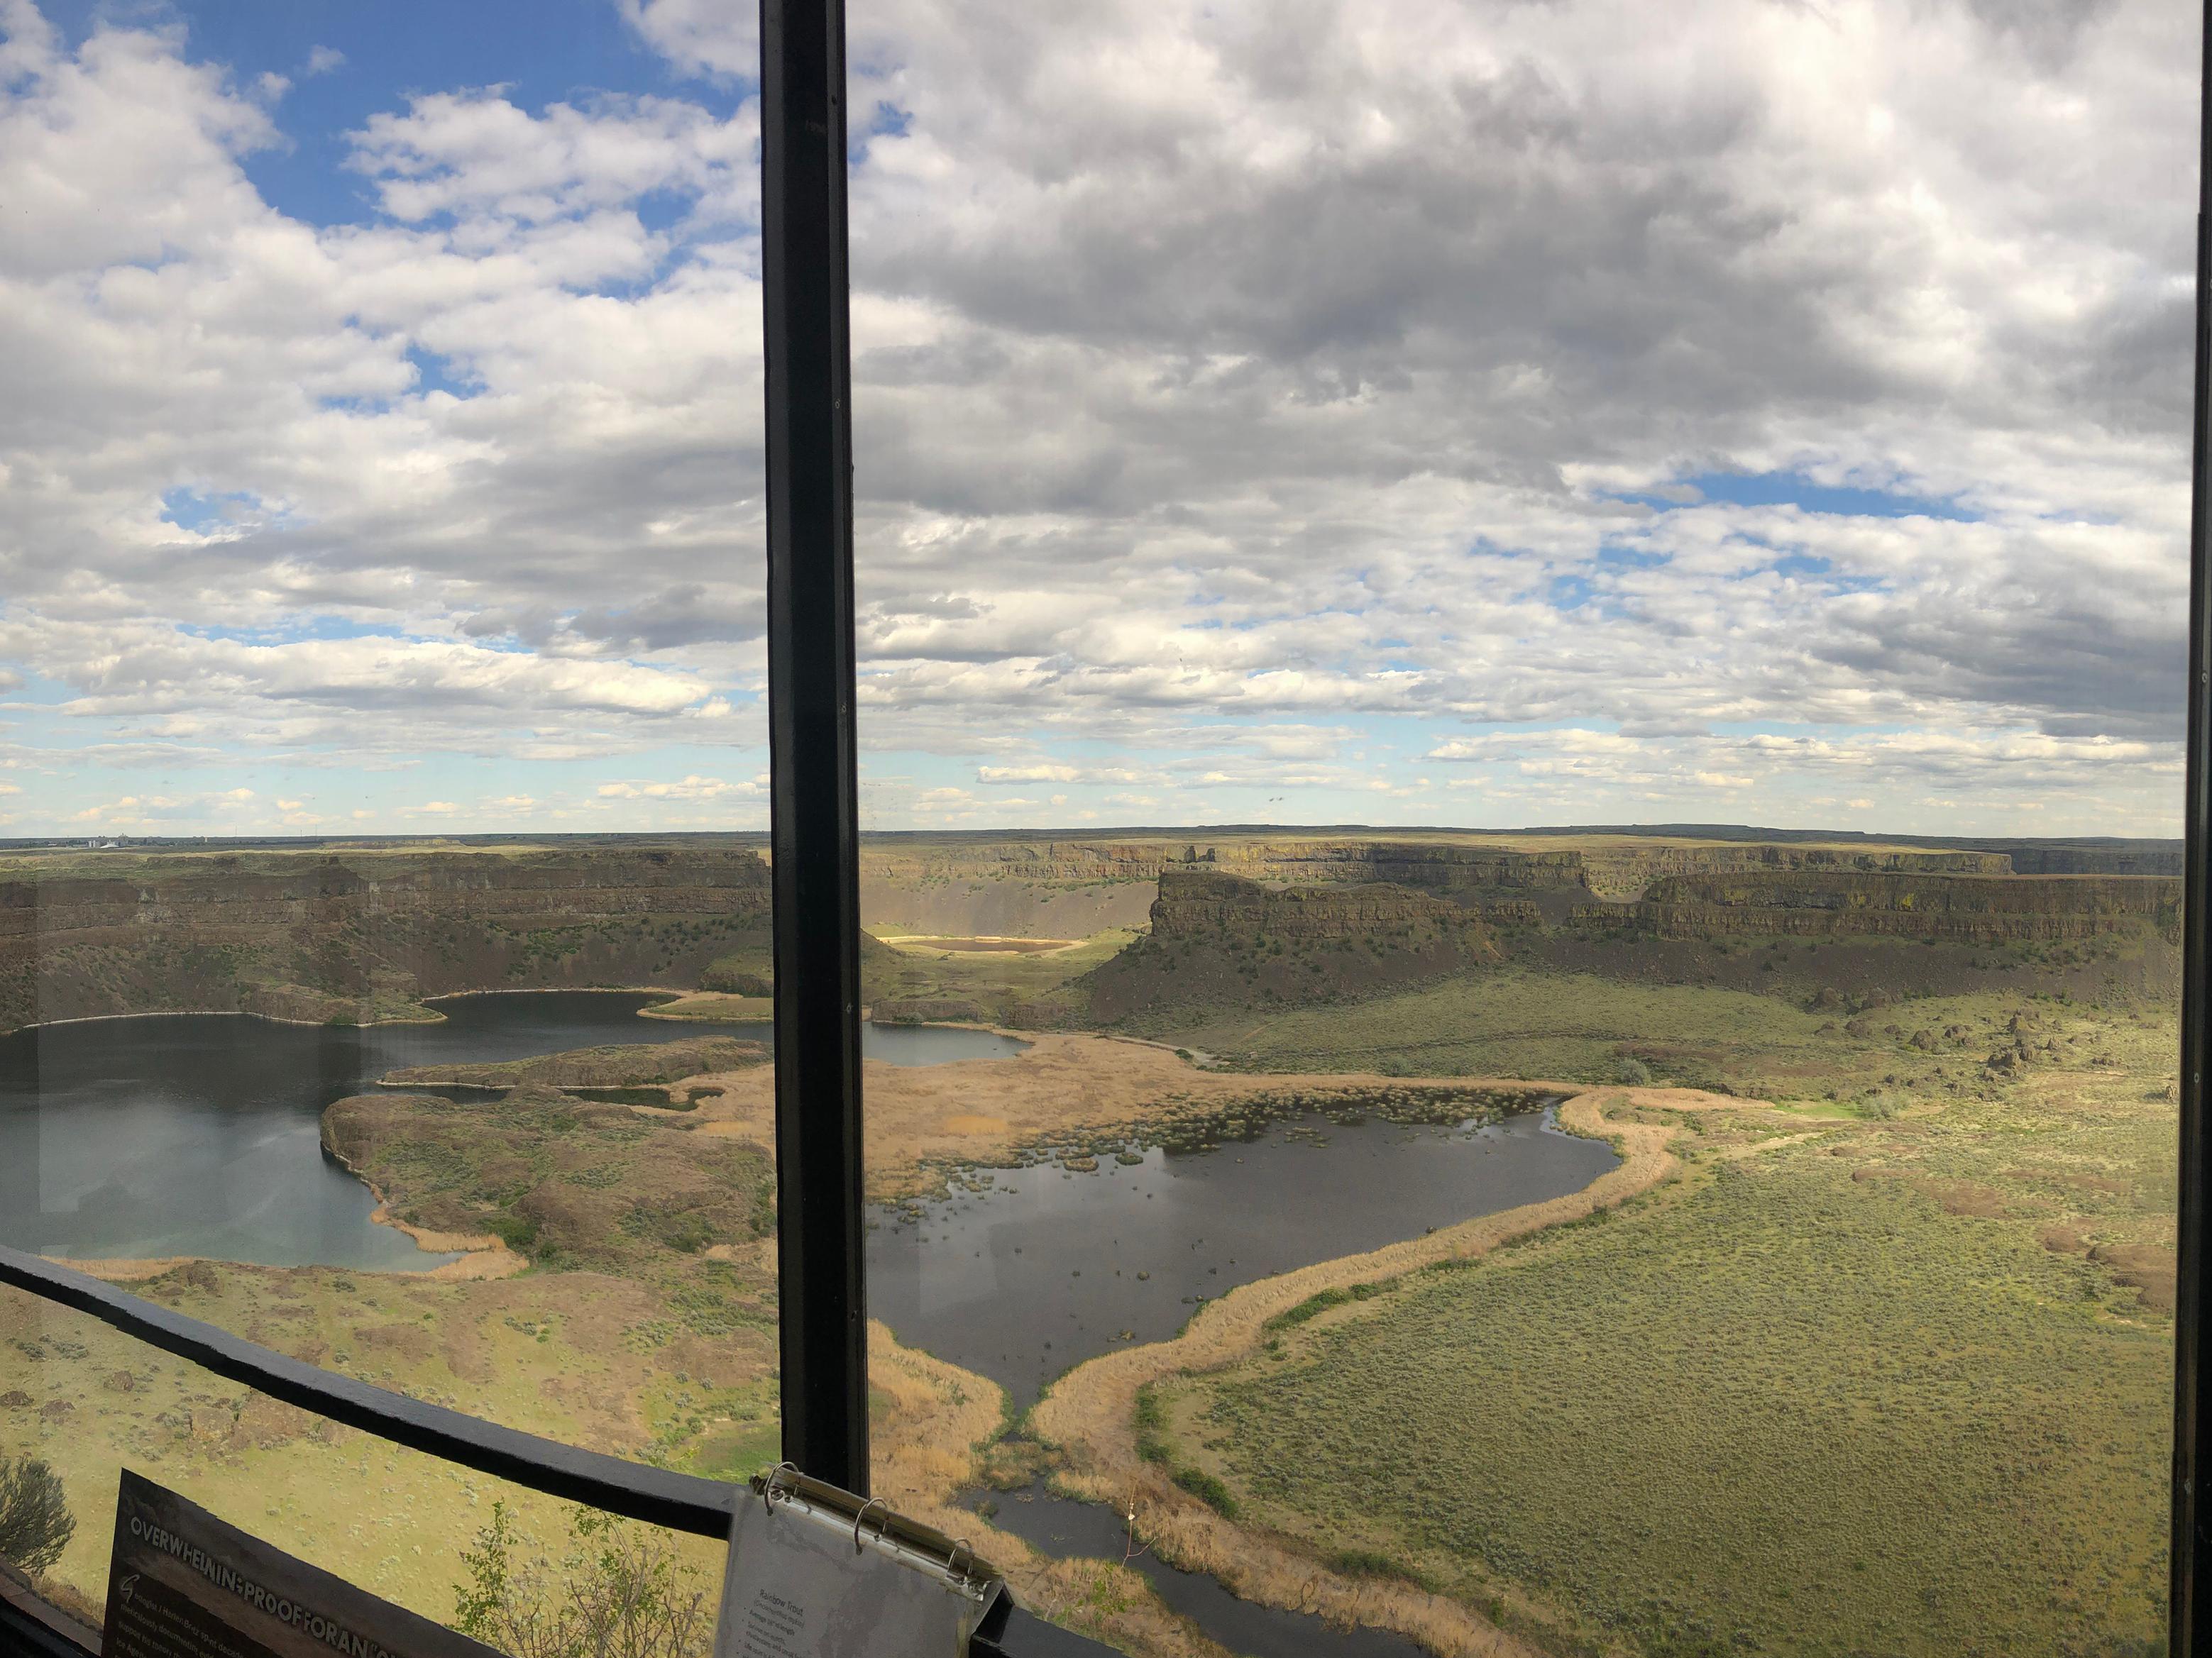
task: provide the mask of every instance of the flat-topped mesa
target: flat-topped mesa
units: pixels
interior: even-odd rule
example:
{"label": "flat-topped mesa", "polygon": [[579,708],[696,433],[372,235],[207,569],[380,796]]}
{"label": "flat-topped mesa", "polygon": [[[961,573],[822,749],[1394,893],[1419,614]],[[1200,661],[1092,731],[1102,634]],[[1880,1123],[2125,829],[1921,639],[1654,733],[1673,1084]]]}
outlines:
{"label": "flat-topped mesa", "polygon": [[1083,937],[1106,928],[1141,926],[1158,872],[1193,849],[1180,842],[981,841],[864,843],[860,859],[863,926],[876,931],[946,935]]}
{"label": "flat-topped mesa", "polygon": [[890,932],[1079,938],[1106,927],[1141,926],[1164,874],[1209,871],[1295,884],[1392,883],[1487,908],[1517,900],[1535,903],[1544,925],[1559,925],[1577,899],[1638,900],[1651,883],[1666,877],[1802,871],[1917,875],[2174,874],[2178,852],[2146,843],[2001,843],[1960,847],[1832,844],[1816,839],[1765,841],[1596,833],[1547,842],[1534,835],[1303,834],[1231,831],[1207,837],[870,839],[862,848],[863,911],[868,925]]}
{"label": "flat-topped mesa", "polygon": [[1649,887],[1668,878],[1792,873],[1926,876],[1971,875],[1999,878],[2013,873],[2010,855],[2002,852],[1969,851],[1867,850],[1754,843],[1605,847],[1584,853],[1587,884],[1594,896],[1608,898],[1650,897]]}
{"label": "flat-topped mesa", "polygon": [[1488,920],[1479,908],[1408,887],[1378,882],[1334,882],[1278,887],[1221,872],[1189,867],[1163,872],[1150,932],[1078,982],[1089,993],[1093,1016],[1109,1023],[1168,1002],[1222,999],[1300,1002],[1371,990],[1496,961],[1501,956]]}
{"label": "flat-topped mesa", "polygon": [[1981,943],[2065,939],[2129,933],[2169,932],[2178,926],[2182,883],[2159,877],[1912,875],[1838,870],[1831,872],[1802,871],[1734,876],[1669,877],[1653,882],[1639,902],[1579,907],[1573,919],[1583,926],[1630,926],[1671,938],[1735,934],[1899,936]]}
{"label": "flat-topped mesa", "polygon": [[1378,840],[1237,841],[1197,849],[1184,862],[1162,865],[1163,875],[1194,874],[1208,870],[1277,883],[1385,883],[1478,902],[1536,894],[1568,893],[1633,897],[1667,876],[1795,872],[2002,876],[2011,872],[2008,854],[1984,851],[1865,850],[1765,844],[1628,845],[1548,851],[1455,842]]}
{"label": "flat-topped mesa", "polygon": [[1381,882],[1346,882],[1273,886],[1238,875],[1199,871],[1169,871],[1160,879],[1160,896],[1152,908],[1152,937],[1162,942],[1220,938],[1333,941],[1354,938],[1385,938],[1413,930],[1480,930],[1476,911],[1411,887]]}
{"label": "flat-topped mesa", "polygon": [[1296,883],[1385,883],[1433,893],[1482,899],[1510,894],[1586,890],[1584,856],[1579,851],[1528,852],[1506,848],[1440,843],[1346,841],[1224,847],[1213,867],[1257,878]]}
{"label": "flat-topped mesa", "polygon": [[115,875],[73,873],[0,883],[0,1029],[59,1018],[169,1010],[258,1011],[319,1023],[421,1015],[419,999],[460,990],[696,983],[708,962],[733,952],[766,957],[771,890],[767,865],[750,848],[595,847],[550,852],[366,851],[340,854],[164,854],[118,861]]}
{"label": "flat-topped mesa", "polygon": [[1973,850],[1857,849],[1784,843],[1620,841],[1555,849],[1458,840],[1243,835],[1212,839],[1122,841],[1026,840],[866,845],[862,852],[863,878],[871,890],[909,904],[932,888],[958,888],[975,895],[1001,887],[1044,894],[1048,889],[1155,883],[1167,872],[1206,870],[1278,882],[1391,882],[1435,891],[1487,893],[1587,890],[1610,896],[1636,896],[1649,881],[1667,874],[1790,869],[2002,875],[2012,870],[2006,853]]}

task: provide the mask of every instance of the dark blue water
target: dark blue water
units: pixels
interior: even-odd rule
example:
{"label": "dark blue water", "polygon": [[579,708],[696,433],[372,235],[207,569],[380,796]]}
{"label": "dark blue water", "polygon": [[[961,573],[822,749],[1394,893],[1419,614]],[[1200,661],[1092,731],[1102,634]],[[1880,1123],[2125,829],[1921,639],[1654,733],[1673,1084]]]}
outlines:
{"label": "dark blue water", "polygon": [[[1370,1250],[1475,1217],[1577,1191],[1619,1162],[1608,1145],[1559,1131],[1546,1111],[1485,1124],[1424,1126],[1303,1116],[1201,1153],[1146,1150],[1139,1161],[1079,1173],[1047,1165],[995,1173],[987,1191],[957,1192],[910,1211],[876,1210],[868,1248],[870,1310],[906,1342],[998,1381],[1024,1409],[1054,1376],[1116,1346],[1169,1338],[1201,1303],[1242,1284]],[[1255,1658],[1425,1658],[1419,1644],[1383,1630],[1331,1628],[1319,1616],[1244,1601],[1210,1576],[1181,1570],[1146,1553],[1131,1561],[1169,1606],[1231,1651]],[[1121,1559],[1127,1540],[1119,1515],[1034,1486],[1012,1495],[973,1494],[997,1505],[991,1522],[1048,1555]]]}
{"label": "dark blue water", "polygon": [[[0,1037],[0,1242],[69,1259],[197,1256],[275,1265],[319,1264],[368,1270],[423,1271],[453,1257],[419,1250],[404,1234],[370,1220],[375,1201],[364,1186],[321,1153],[319,1117],[331,1102],[372,1089],[395,1067],[515,1059],[584,1046],[664,1042],[711,1034],[766,1041],[770,1027],[637,1017],[656,998],[629,993],[558,992],[470,995],[441,999],[442,1023],[370,1027],[301,1026],[231,1015],[155,1016],[56,1024]],[[981,1030],[866,1027],[863,1052],[895,1064],[926,1064],[1018,1053],[1024,1044]]]}
{"label": "dark blue water", "polygon": [[987,1191],[955,1193],[909,1211],[873,1210],[868,1249],[869,1309],[905,1341],[997,1382],[1025,1409],[1054,1376],[1115,1345],[1166,1339],[1206,1299],[1242,1284],[1370,1250],[1475,1217],[1577,1191],[1618,1162],[1608,1145],[1559,1132],[1543,1112],[1480,1125],[1408,1126],[1373,1119],[1340,1124],[1316,1115],[1275,1123],[1247,1141],[1229,1140],[1212,1152],[1171,1152],[1151,1147],[1131,1166],[1103,1157],[1097,1171],[1076,1174],[1049,1164],[995,1173]]}
{"label": "dark blue water", "polygon": [[[880,1025],[865,1023],[860,1029],[863,1058],[900,1066],[930,1066],[957,1060],[1004,1058],[1025,1051],[1029,1043],[988,1030],[949,1026]],[[769,1045],[774,1029],[769,1023],[722,1022],[712,1025],[714,1032]]]}

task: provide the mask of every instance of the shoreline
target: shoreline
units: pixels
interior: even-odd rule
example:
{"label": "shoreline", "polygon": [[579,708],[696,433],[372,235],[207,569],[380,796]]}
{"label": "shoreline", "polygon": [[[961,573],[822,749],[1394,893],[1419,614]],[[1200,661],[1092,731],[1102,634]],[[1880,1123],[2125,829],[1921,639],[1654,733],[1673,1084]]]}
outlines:
{"label": "shoreline", "polygon": [[27,1032],[65,1026],[123,1020],[172,1017],[238,1017],[307,1028],[364,1029],[396,1024],[425,1024],[446,1022],[442,1014],[428,1018],[383,1018],[338,1025],[331,1021],[293,1018],[254,1010],[234,1008],[210,1008],[204,1009],[165,1009],[80,1016],[32,1022],[0,1031],[0,1039]]}
{"label": "shoreline", "polygon": [[364,1029],[398,1025],[422,1025],[447,1022],[432,1004],[465,997],[568,993],[642,995],[673,999],[699,993],[660,986],[631,987],[587,986],[475,988],[447,992],[422,999],[421,1005],[429,1011],[430,1017],[396,1016],[342,1023],[329,1020],[301,1019],[244,1008],[167,1008],[77,1016],[33,1021],[0,1030],[0,1039],[22,1033],[70,1025],[132,1019],[172,1017],[236,1017],[301,1027],[345,1029]]}
{"label": "shoreline", "polygon": [[388,1198],[373,1181],[324,1139],[320,1149],[377,1199],[369,1218],[372,1224],[388,1226],[404,1234],[425,1253],[454,1254],[457,1258],[414,1273],[400,1269],[381,1269],[393,1275],[450,1281],[453,1279],[498,1278],[514,1276],[526,1269],[530,1262],[495,1236],[442,1233],[399,1220],[391,1213]]}
{"label": "shoreline", "polygon": [[1138,1452],[1135,1413],[1139,1388],[1180,1374],[1218,1369],[1249,1357],[1263,1345],[1270,1320],[1326,1291],[1400,1277],[1444,1260],[1480,1259],[1502,1245],[1627,1201],[1664,1183],[1680,1166],[1669,1148],[1677,1127],[1607,1120],[1604,1105],[1685,1110],[1742,1108],[1760,1102],[1692,1090],[1555,1084],[1561,1128],[1613,1145],[1622,1161],[1575,1193],[1462,1222],[1428,1235],[1240,1286],[1197,1310],[1179,1334],[1167,1341],[1109,1352],[1080,1364],[1052,1385],[1027,1415],[1030,1436],[1064,1459],[1047,1483],[1079,1499],[1113,1505],[1141,1498],[1151,1513],[1148,1530],[1163,1560],[1182,1570],[1206,1572],[1241,1599],[1394,1631],[1455,1658],[1536,1658],[1537,1649],[1458,1602],[1412,1590],[1381,1593],[1372,1580],[1346,1576],[1267,1533],[1242,1527],[1176,1485]]}

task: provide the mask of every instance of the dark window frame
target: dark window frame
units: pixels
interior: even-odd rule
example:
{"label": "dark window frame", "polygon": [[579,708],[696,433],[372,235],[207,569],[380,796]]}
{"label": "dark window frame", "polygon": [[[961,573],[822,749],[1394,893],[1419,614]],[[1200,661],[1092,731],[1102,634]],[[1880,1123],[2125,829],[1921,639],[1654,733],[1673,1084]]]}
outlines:
{"label": "dark window frame", "polygon": [[2212,1388],[2203,1385],[2204,1342],[2212,1321],[2212,1285],[2205,1275],[2208,1190],[2212,1190],[2212,1144],[2208,1144],[2205,1078],[2208,1030],[2208,949],[2212,949],[2212,867],[2208,867],[2208,834],[2212,834],[2212,131],[2205,104],[2212,92],[2212,0],[2206,0],[2201,48],[2191,473],[2191,562],[2184,874],[2185,884],[2177,1212],[2177,1284],[2169,1642],[2175,1658],[2212,1658],[2212,1612],[2205,1609],[2212,1575],[2212,1503],[2199,1502],[2199,1456],[2212,1448]]}

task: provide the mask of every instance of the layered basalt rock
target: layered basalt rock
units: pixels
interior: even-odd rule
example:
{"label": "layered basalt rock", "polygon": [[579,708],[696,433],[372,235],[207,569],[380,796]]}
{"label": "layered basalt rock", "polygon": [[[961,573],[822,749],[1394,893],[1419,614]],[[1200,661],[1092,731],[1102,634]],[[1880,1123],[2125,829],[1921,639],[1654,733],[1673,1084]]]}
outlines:
{"label": "layered basalt rock", "polygon": [[461,990],[696,984],[710,963],[734,956],[767,957],[769,922],[769,868],[750,848],[604,848],[528,853],[440,852],[147,857],[109,876],[12,880],[0,884],[0,1029],[61,1018],[170,1010],[252,1011],[317,1023],[426,1016],[421,999]]}
{"label": "layered basalt rock", "polygon": [[1210,838],[884,837],[869,841],[862,853],[863,914],[870,926],[924,932],[1080,938],[1105,927],[1143,926],[1164,874],[1212,872],[1275,884],[1396,884],[1477,905],[1534,901],[1551,926],[1566,921],[1575,903],[1647,899],[1653,884],[1668,879],[1780,874],[1927,877],[2098,873],[2121,876],[2175,874],[2178,852],[2150,844],[2016,844],[1952,848],[1598,835],[1569,847],[1488,844],[1466,838],[1238,833]]}
{"label": "layered basalt rock", "polygon": [[1205,869],[1171,869],[1162,872],[1149,933],[1083,980],[1094,1016],[1109,1023],[1172,996],[1300,1002],[1379,988],[1498,960],[1500,954],[1490,922],[1478,908],[1407,887],[1372,881],[1273,886],[1238,876]]}
{"label": "layered basalt rock", "polygon": [[2178,926],[2181,882],[2154,877],[1908,875],[1801,871],[1731,877],[1668,877],[1651,884],[1637,902],[1578,907],[1574,920],[1583,926],[1626,926],[1676,938],[1751,934],[1796,937],[1887,936],[1994,944],[2086,938],[2118,934],[2170,932]]}

